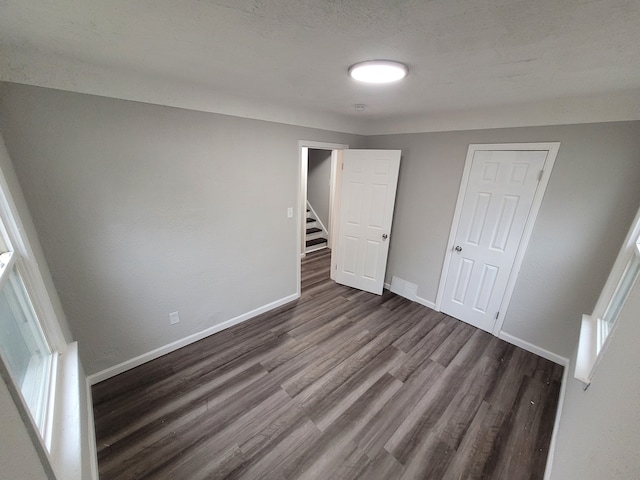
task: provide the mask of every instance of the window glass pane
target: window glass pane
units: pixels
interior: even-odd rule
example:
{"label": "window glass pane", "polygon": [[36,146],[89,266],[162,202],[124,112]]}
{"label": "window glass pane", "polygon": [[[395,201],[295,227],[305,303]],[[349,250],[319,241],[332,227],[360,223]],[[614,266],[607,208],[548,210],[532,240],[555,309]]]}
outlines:
{"label": "window glass pane", "polygon": [[36,317],[34,311],[16,267],[13,267],[0,293],[0,346],[5,364],[12,378],[20,390],[35,421],[42,432],[44,420],[48,383],[50,372],[51,353]]}
{"label": "window glass pane", "polygon": [[618,317],[623,306],[629,294],[640,271],[640,260],[636,255],[632,255],[632,257],[628,264],[622,277],[603,316],[603,334],[598,346],[598,351],[602,346],[606,338],[614,323]]}

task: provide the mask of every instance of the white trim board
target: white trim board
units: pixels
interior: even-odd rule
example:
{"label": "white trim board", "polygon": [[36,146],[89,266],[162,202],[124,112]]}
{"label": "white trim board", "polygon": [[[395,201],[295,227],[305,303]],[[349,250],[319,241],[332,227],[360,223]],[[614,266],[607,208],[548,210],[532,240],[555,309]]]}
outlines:
{"label": "white trim board", "polygon": [[293,301],[299,298],[299,294],[292,294],[216,325],[209,328],[148,352],[96,373],[88,376],[89,383],[93,385],[167,354],[226,329],[250,319],[256,316]]}
{"label": "white trim board", "polygon": [[561,386],[559,394],[556,413],[547,459],[543,480],[550,480],[552,471],[558,431],[559,429],[561,416],[563,409],[569,375],[569,363],[567,359],[567,363],[564,367],[563,376],[561,382]]}
{"label": "white trim board", "polygon": [[415,299],[416,302],[433,310],[437,311],[435,303],[418,296],[416,296]]}
{"label": "white trim board", "polygon": [[514,336],[503,331],[501,331],[497,337],[511,344],[519,347],[562,366],[566,369],[569,363],[569,359],[561,356],[536,345]]}
{"label": "white trim board", "polygon": [[91,480],[99,480],[99,473],[97,455],[97,447],[95,429],[95,425],[92,393],[91,384],[88,378],[85,375],[85,381],[87,412],[87,427],[89,439],[89,446],[88,450],[89,460],[89,468],[91,475]]}
{"label": "white trim board", "polygon": [[417,295],[418,294],[409,296],[393,291],[389,282],[384,282],[384,288],[412,301],[437,311],[435,303],[421,297]]}

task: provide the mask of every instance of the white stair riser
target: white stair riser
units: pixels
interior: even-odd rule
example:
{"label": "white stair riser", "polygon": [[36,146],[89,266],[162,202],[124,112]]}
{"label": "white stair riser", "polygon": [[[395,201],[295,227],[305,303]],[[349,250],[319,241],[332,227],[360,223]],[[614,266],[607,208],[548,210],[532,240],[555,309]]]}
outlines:
{"label": "white stair riser", "polygon": [[309,253],[326,248],[327,248],[327,244],[326,243],[324,244],[316,245],[309,247],[308,246],[305,250],[305,253]]}
{"label": "white stair riser", "polygon": [[306,234],[306,240],[310,240],[318,238],[325,238],[322,231],[318,232],[317,232],[310,234]]}

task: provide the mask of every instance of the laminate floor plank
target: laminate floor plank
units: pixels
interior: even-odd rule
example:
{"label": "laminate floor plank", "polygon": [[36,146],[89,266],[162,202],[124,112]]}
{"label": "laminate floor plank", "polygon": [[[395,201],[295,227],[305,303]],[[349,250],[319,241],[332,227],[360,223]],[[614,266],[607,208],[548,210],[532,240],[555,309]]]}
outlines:
{"label": "laminate floor plank", "polygon": [[161,420],[148,425],[147,429],[137,432],[136,438],[126,442],[121,441],[113,445],[105,453],[109,461],[104,461],[107,478],[139,478],[137,473],[131,477],[128,464],[146,464],[152,478],[163,478],[156,474],[190,450],[199,448],[206,452],[211,449],[207,447],[209,440],[234,443],[238,437],[252,435],[252,429],[247,430],[246,426],[265,416],[265,412],[269,412],[281,404],[288,404],[291,400],[281,389],[266,382],[255,381],[251,389],[251,395],[247,395],[245,390],[229,398],[229,403],[216,410],[209,410],[204,402],[186,413],[179,411],[166,416]]}
{"label": "laminate floor plank", "polygon": [[447,339],[438,347],[430,357],[434,361],[443,365],[446,366],[457,356],[460,350],[464,347],[467,342],[477,330],[469,325],[465,324],[458,321],[454,329]]}
{"label": "laminate floor plank", "polygon": [[129,449],[132,443],[136,437],[141,437],[148,441],[150,437],[150,426],[161,426],[168,423],[175,427],[180,425],[171,423],[171,419],[177,416],[180,422],[187,420],[195,413],[214,408],[242,389],[251,384],[258,378],[267,374],[267,370],[256,364],[236,374],[219,385],[214,382],[202,385],[198,388],[187,391],[177,390],[171,398],[162,398],[160,402],[146,406],[145,411],[138,411],[137,415],[120,418],[110,426],[109,430],[105,431],[99,430],[102,443],[97,449],[99,456],[106,448],[113,449],[118,447],[118,441],[127,437],[125,448]]}
{"label": "laminate floor plank", "polygon": [[433,310],[426,312],[422,309],[418,309],[414,314],[417,318],[415,325],[395,342],[394,343],[395,346],[406,353],[408,353],[413,349],[427,336],[428,336],[432,329],[441,324],[446,315],[433,311]]}
{"label": "laminate floor plank", "polygon": [[394,457],[383,450],[377,455],[372,460],[367,467],[358,478],[361,479],[399,479],[401,476],[404,468]]}
{"label": "laminate floor plank", "polygon": [[329,279],[330,251],[324,248],[303,258],[301,298],[93,386],[94,411],[100,479],[127,479],[252,479],[289,480],[306,479],[365,480],[422,479],[542,479],[557,407],[563,368],[459,321],[387,291],[378,296],[336,284]]}
{"label": "laminate floor plank", "polygon": [[336,344],[334,342],[334,348],[328,348],[326,345],[324,350],[326,353],[314,361],[310,361],[298,372],[283,382],[282,387],[293,397],[314,384],[330,372],[336,366],[371,342],[374,337],[365,331],[350,338],[349,342],[342,341]]}
{"label": "laminate floor plank", "polygon": [[490,457],[498,431],[504,420],[505,414],[493,408],[487,403],[483,401],[477,411],[475,416],[456,451],[454,457],[449,464],[447,469],[442,475],[443,480],[457,480],[463,478],[482,478],[482,473],[485,465],[486,459]]}
{"label": "laminate floor plank", "polygon": [[441,322],[432,329],[408,352],[404,362],[390,373],[397,378],[404,382],[422,365],[426,362],[432,362],[431,356],[453,332],[455,328],[455,322],[447,322],[446,320]]}
{"label": "laminate floor plank", "polygon": [[[347,300],[340,296],[321,302],[309,302],[295,312],[297,314],[287,321],[278,324],[270,329],[271,333],[278,335],[291,332],[297,329],[299,330],[307,324],[311,322],[311,330],[317,323],[317,318],[325,314],[327,310],[330,310],[340,305],[344,304]],[[306,329],[310,329],[307,325]]]}
{"label": "laminate floor plank", "polygon": [[[386,352],[392,352],[402,353],[390,345],[393,340],[403,329],[403,325],[399,324],[391,327],[382,334],[373,338],[372,340],[332,369],[316,382],[295,397],[300,400],[302,405],[307,408],[312,408],[313,405],[317,405],[329,394],[360,371],[365,368]],[[395,368],[396,364],[392,363],[390,368]]]}
{"label": "laminate floor plank", "polygon": [[534,451],[536,440],[536,435],[543,410],[538,405],[542,391],[542,386],[526,375],[521,384],[517,397],[515,408],[503,423],[499,432],[497,442],[505,447],[493,450],[490,459],[485,469],[485,474],[498,478],[538,478],[544,472],[531,463],[535,458],[535,454],[523,456],[523,451]]}
{"label": "laminate floor plank", "polygon": [[297,464],[302,456],[312,448],[321,436],[320,432],[310,420],[302,417],[285,436],[279,437],[280,441],[276,443],[269,449],[261,451],[262,455],[253,457],[253,461],[248,463],[232,473],[228,478],[251,479],[284,478],[283,471],[289,465]]}
{"label": "laminate floor plank", "polygon": [[368,456],[358,448],[354,446],[352,452],[330,472],[326,478],[330,480],[348,480],[360,478],[366,478],[361,476],[363,471],[371,461]]}
{"label": "laminate floor plank", "polygon": [[311,405],[307,402],[303,407],[307,411],[308,415],[321,430],[325,430],[348,408],[359,400],[365,392],[382,378],[388,376],[396,380],[387,373],[391,367],[403,354],[390,345],[363,368],[349,378],[337,388],[325,396],[318,402]]}
{"label": "laminate floor plank", "polygon": [[[109,403],[108,410],[100,416],[100,423],[96,422],[96,428],[99,433],[104,425],[111,429],[117,428],[118,423],[128,423],[138,415],[135,407],[137,402],[144,398],[146,412],[152,411],[158,406],[162,406],[172,402],[175,398],[183,401],[190,391],[202,389],[203,385],[206,390],[213,390],[216,386],[233,377],[242,377],[241,373],[252,366],[256,366],[261,356],[271,352],[283,343],[283,339],[274,337],[251,350],[251,358],[247,358],[247,351],[229,361],[220,361],[211,357],[210,361],[192,365],[181,372],[165,378],[131,396],[121,396],[116,400]],[[104,405],[99,405],[97,409],[100,413]]]}
{"label": "laminate floor plank", "polygon": [[412,411],[420,400],[431,390],[445,368],[434,362],[429,361],[411,380],[403,383],[404,387],[394,395],[391,401],[380,410],[357,435],[355,440],[368,454],[372,458],[379,454],[383,447],[405,419],[408,412]]}
{"label": "laminate floor plank", "polygon": [[463,392],[473,384],[475,379],[474,375],[480,374],[483,365],[479,363],[470,371],[466,371],[461,367],[454,365],[447,367],[431,389],[419,400],[414,409],[405,416],[404,420],[384,447],[399,461],[404,465],[413,460],[420,452],[424,443],[432,440],[430,437],[439,421],[443,416],[459,391]]}
{"label": "laminate floor plank", "polygon": [[428,428],[419,433],[420,437],[425,439],[415,446],[414,450],[404,463],[406,468],[402,478],[442,478],[449,465],[455,457],[456,451],[464,437],[482,402],[482,396],[491,381],[490,377],[495,367],[495,362],[487,357],[483,357],[474,367],[474,372],[477,376],[474,381],[469,382],[456,392],[445,409],[441,413],[437,412],[429,418]]}

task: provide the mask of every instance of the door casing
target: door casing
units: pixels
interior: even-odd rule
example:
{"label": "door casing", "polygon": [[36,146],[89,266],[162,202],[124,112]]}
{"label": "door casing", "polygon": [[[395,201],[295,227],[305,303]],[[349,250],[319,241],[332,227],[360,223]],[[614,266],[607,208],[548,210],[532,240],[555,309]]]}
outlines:
{"label": "door casing", "polygon": [[488,144],[469,144],[468,151],[448,242],[436,299],[436,309],[440,311],[442,301],[455,241],[468,183],[474,154],[478,151],[548,151],[548,155],[540,181],[534,197],[529,216],[526,223],[509,276],[504,295],[501,302],[498,317],[495,322],[492,333],[496,336],[500,334],[519,272],[549,180],[561,142],[545,142],[540,143]]}

